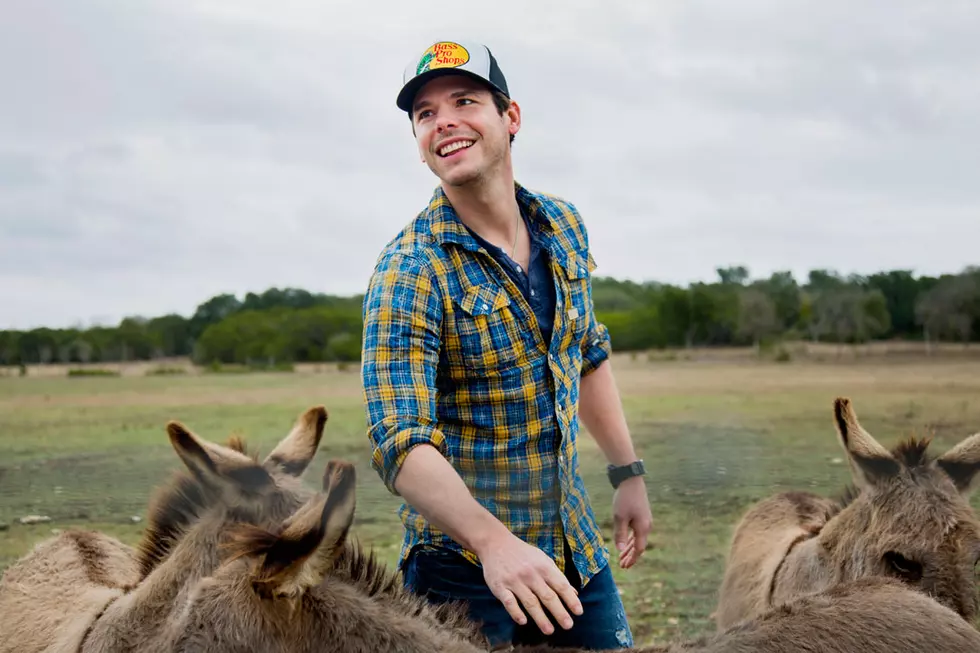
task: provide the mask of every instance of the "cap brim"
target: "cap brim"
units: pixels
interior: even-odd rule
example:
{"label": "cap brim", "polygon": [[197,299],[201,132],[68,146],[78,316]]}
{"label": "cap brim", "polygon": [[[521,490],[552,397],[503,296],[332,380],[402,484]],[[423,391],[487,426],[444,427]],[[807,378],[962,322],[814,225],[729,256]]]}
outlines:
{"label": "cap brim", "polygon": [[480,83],[490,89],[506,94],[507,93],[482,76],[461,68],[438,68],[414,77],[405,84],[397,96],[396,103],[399,109],[411,114],[411,106],[419,89],[434,78],[449,75],[462,75]]}

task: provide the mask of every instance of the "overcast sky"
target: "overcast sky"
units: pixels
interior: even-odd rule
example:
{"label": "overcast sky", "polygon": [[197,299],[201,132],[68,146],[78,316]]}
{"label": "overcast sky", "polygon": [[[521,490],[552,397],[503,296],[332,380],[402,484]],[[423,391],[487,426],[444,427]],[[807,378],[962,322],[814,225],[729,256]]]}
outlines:
{"label": "overcast sky", "polygon": [[192,3],[149,0],[2,0],[0,33],[0,329],[116,322],[126,315],[189,314],[209,296],[291,286],[339,295],[362,292],[380,248],[424,206],[438,181],[419,160],[407,119],[393,104],[406,62],[435,39],[475,39],[490,44],[525,118],[513,152],[518,182],[566,197],[579,206],[589,227],[599,275],[684,283],[715,278],[715,266],[744,263],[756,277],[789,268],[801,278],[816,266],[861,273],[901,267],[933,275],[980,262],[980,6],[975,0],[933,2],[625,0],[531,0],[427,5],[386,0],[208,0]]}

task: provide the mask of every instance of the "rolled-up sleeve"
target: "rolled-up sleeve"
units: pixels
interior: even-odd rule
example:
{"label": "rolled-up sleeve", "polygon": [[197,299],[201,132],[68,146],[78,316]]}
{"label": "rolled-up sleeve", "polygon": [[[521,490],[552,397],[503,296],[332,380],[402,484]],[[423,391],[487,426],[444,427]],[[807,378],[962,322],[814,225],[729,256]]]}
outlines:
{"label": "rolled-up sleeve", "polygon": [[436,427],[435,377],[438,360],[442,313],[439,293],[430,270],[411,254],[396,252],[384,256],[374,271],[364,297],[361,375],[369,438],[372,445],[372,465],[390,492],[396,495],[395,480],[405,457],[416,445],[427,444],[434,446],[446,457],[447,452],[443,435]]}
{"label": "rolled-up sleeve", "polygon": [[592,290],[591,273],[597,266],[590,252],[588,256],[589,276],[587,284],[587,310],[588,322],[587,330],[582,342],[582,360],[581,376],[585,377],[593,371],[611,355],[611,340],[607,327],[596,318]]}

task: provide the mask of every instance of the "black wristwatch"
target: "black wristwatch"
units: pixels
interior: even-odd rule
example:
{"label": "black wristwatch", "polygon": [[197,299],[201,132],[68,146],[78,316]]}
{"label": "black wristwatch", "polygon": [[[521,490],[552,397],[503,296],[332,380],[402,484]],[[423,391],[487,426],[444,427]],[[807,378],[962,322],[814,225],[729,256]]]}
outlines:
{"label": "black wristwatch", "polygon": [[607,470],[607,475],[613,488],[617,488],[624,481],[632,477],[645,475],[645,468],[642,460],[638,460],[626,465],[620,466],[608,465]]}

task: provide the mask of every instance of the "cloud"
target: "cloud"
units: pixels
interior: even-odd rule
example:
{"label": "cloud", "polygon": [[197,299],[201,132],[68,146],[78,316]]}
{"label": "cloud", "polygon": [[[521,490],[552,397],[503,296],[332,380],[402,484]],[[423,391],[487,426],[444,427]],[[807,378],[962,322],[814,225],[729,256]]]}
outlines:
{"label": "cloud", "polygon": [[361,292],[381,247],[424,206],[437,181],[419,161],[407,120],[393,105],[405,61],[434,38],[471,38],[490,43],[524,112],[524,124],[514,149],[517,178],[529,186],[566,196],[583,210],[601,275],[680,282],[711,278],[717,265],[744,263],[757,275],[788,268],[801,276],[817,266],[860,272],[900,267],[935,274],[971,264],[980,234],[977,139],[980,134],[980,47],[975,38],[980,12],[973,2],[946,2],[941,8],[900,0],[886,5],[753,0],[732,4],[672,0],[658,3],[502,2],[489,7],[447,6],[440,12],[405,3],[224,0],[183,5],[153,0],[141,2],[40,3],[14,0],[0,26],[0,79],[8,80],[0,113],[0,290],[6,301],[0,328],[110,321],[132,314],[191,313],[196,305],[219,292],[243,293],[288,285],[341,294]]}

